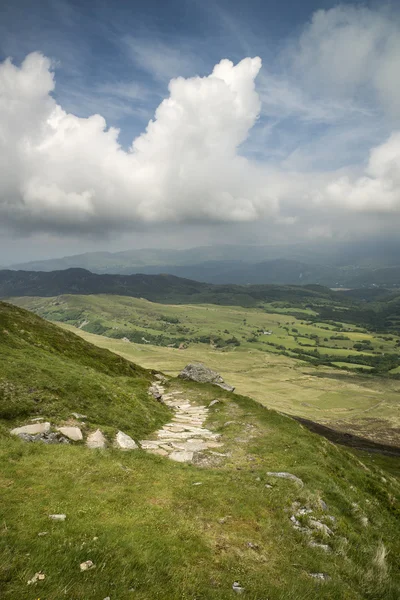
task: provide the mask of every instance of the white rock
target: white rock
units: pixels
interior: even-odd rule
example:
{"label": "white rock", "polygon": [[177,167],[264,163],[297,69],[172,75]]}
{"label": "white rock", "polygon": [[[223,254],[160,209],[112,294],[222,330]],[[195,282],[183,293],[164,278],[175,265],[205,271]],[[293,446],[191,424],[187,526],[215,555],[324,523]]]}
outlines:
{"label": "white rock", "polygon": [[81,430],[79,427],[67,426],[63,426],[65,427],[58,427],[57,430],[63,435],[73,441],[81,441],[83,438]]}
{"label": "white rock", "polygon": [[64,514],[53,514],[49,515],[49,518],[56,521],[65,521],[66,517],[66,515]]}
{"label": "white rock", "polygon": [[118,431],[115,441],[117,447],[123,450],[130,450],[137,449],[138,447],[134,440],[129,436],[121,431]]}
{"label": "white rock", "polygon": [[193,458],[193,452],[183,451],[174,451],[176,452],[172,452],[169,456],[170,459],[175,461],[178,462],[191,462]]}
{"label": "white rock", "polygon": [[93,562],[94,561],[88,560],[86,561],[85,561],[80,564],[80,568],[81,572],[93,569],[95,566]]}
{"label": "white rock", "polygon": [[37,423],[16,428],[12,429],[10,433],[14,435],[25,434],[41,434],[50,432],[51,425],[48,421],[43,423]]}
{"label": "white rock", "polygon": [[100,430],[98,429],[93,433],[88,436],[86,443],[87,447],[93,449],[98,449],[96,448],[102,449],[106,447],[106,440],[104,436]]}

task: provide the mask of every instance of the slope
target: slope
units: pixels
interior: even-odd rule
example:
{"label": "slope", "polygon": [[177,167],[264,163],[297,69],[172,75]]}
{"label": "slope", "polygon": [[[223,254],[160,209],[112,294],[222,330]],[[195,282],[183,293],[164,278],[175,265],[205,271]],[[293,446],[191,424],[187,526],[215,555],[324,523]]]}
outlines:
{"label": "slope", "polygon": [[71,419],[71,412],[88,414],[89,418],[86,425],[90,429],[100,427],[113,431],[120,428],[135,437],[144,435],[168,417],[168,411],[146,394],[151,374],[147,371],[106,350],[102,350],[22,309],[0,302],[0,417],[2,425],[7,427],[24,419],[44,417],[44,419],[62,421]]}
{"label": "slope", "polygon": [[[103,598],[177,600],[184,598],[223,600],[235,597],[234,582],[238,581],[245,598],[277,600],[397,600],[400,594],[398,503],[400,489],[397,477],[381,470],[367,455],[361,462],[358,456],[335,446],[307,430],[291,419],[265,408],[246,397],[230,394],[213,386],[170,380],[166,391],[180,395],[183,401],[208,409],[207,426],[220,436],[221,450],[202,453],[194,464],[180,464],[140,450],[123,453],[117,450],[93,451],[79,444],[61,445],[29,444],[8,434],[9,425],[32,414],[25,392],[13,394],[14,415],[5,414],[0,432],[0,506],[2,530],[0,541],[0,592],[6,600],[58,599],[95,600]],[[108,352],[99,350],[21,310],[1,304],[1,376],[10,386],[27,385],[31,378],[42,395],[40,414],[56,419],[72,399],[65,377],[80,378],[75,391],[75,401],[86,384],[90,390],[85,403],[89,422],[98,423],[102,418],[100,407],[107,413],[111,394],[125,385],[138,396],[136,406],[120,399],[121,412],[113,417],[116,425],[129,420],[135,429],[142,410],[153,416],[155,429],[165,415],[154,416],[157,406],[138,392],[148,384],[149,375]],[[59,403],[46,397],[49,385],[64,399]],[[65,513],[64,522],[49,520],[49,514]],[[91,560],[95,567],[81,572],[80,563]],[[87,372],[103,383],[105,390],[87,379]],[[295,476],[286,480],[275,475],[284,472]],[[28,585],[37,572],[45,577]]]}

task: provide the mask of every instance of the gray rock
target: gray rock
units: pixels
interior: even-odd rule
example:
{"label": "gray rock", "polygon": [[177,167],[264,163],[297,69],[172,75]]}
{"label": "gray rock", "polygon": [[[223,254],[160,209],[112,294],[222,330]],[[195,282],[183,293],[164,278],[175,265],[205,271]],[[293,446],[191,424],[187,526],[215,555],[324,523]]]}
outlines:
{"label": "gray rock", "polygon": [[115,442],[116,446],[122,450],[133,450],[138,448],[138,447],[134,440],[129,436],[121,431],[119,431],[116,436]]}
{"label": "gray rock", "polygon": [[317,548],[322,550],[328,553],[329,552],[331,552],[331,550],[330,546],[326,544],[322,544],[314,541],[310,541],[308,545],[313,548]]}
{"label": "gray rock", "polygon": [[58,427],[57,430],[63,435],[69,439],[73,441],[81,441],[83,438],[81,430],[79,427],[72,427],[66,426],[64,427]]}
{"label": "gray rock", "polygon": [[212,401],[211,401],[209,405],[209,407],[211,407],[219,403],[220,403],[220,401],[216,399]]}
{"label": "gray rock", "polygon": [[185,451],[174,451],[176,452],[172,452],[169,456],[170,459],[175,461],[178,462],[191,462],[193,458],[193,452]]}
{"label": "gray rock", "polygon": [[22,433],[18,435],[19,438],[27,442],[41,442],[47,444],[69,444],[69,440],[57,432],[55,433],[48,432],[50,433],[44,433],[33,435]]}
{"label": "gray rock", "polygon": [[333,533],[329,527],[321,522],[314,519],[309,519],[309,523],[312,528],[322,532],[323,533],[328,536],[334,535],[333,534]]}
{"label": "gray rock", "polygon": [[49,515],[49,518],[56,521],[65,521],[66,519],[66,515],[64,514],[53,514]]}
{"label": "gray rock", "polygon": [[95,568],[95,564],[90,560],[88,560],[81,563],[80,564],[80,568],[81,572],[87,571],[92,569]]}
{"label": "gray rock", "polygon": [[324,501],[325,500],[320,499],[319,502],[320,506],[323,511],[327,511],[328,510],[328,506],[327,505]]}
{"label": "gray rock", "polygon": [[330,579],[329,575],[328,575],[324,573],[312,573],[308,574],[313,578],[322,581],[326,581]]}
{"label": "gray rock", "polygon": [[271,477],[275,477],[279,478],[288,479],[293,481],[302,487],[304,486],[304,484],[302,480],[296,476],[290,473],[284,472],[267,472],[267,475]]}
{"label": "gray rock", "polygon": [[26,434],[31,435],[47,433],[50,431],[51,425],[48,421],[43,423],[38,423],[27,425],[21,427],[15,428],[9,432],[13,435]]}
{"label": "gray rock", "polygon": [[87,447],[93,449],[102,449],[106,447],[106,440],[104,436],[100,430],[98,429],[93,433],[88,436],[86,443]]}
{"label": "gray rock", "polygon": [[222,388],[228,391],[233,392],[235,388],[226,384],[221,376],[216,372],[210,369],[201,363],[191,363],[186,366],[181,372],[178,377],[185,380],[190,380],[202,383],[211,383],[217,385]]}
{"label": "gray rock", "polygon": [[241,587],[239,583],[240,582],[235,581],[232,586],[232,590],[236,593],[238,594],[242,594],[245,590],[245,588]]}
{"label": "gray rock", "polygon": [[87,417],[87,415],[79,414],[81,413],[72,412],[71,415],[77,419],[86,419]]}

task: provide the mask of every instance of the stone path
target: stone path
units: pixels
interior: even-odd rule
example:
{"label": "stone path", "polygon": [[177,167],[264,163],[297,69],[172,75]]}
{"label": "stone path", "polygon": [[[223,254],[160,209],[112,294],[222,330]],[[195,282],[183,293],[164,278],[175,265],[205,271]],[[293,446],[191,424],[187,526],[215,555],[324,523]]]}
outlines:
{"label": "stone path", "polygon": [[179,462],[192,462],[198,452],[223,446],[218,441],[220,436],[202,426],[208,415],[208,407],[192,405],[189,401],[182,398],[182,392],[177,391],[165,394],[165,388],[158,382],[151,387],[151,394],[160,396],[164,403],[175,411],[173,419],[154,434],[156,439],[148,440],[143,440],[139,443],[143,449],[149,452],[163,456]]}

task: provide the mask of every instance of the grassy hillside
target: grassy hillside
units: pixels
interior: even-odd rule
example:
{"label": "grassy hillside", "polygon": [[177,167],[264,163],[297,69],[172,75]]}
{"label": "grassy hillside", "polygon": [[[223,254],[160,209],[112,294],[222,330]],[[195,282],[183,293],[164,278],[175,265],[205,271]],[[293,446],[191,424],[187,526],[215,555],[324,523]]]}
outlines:
{"label": "grassy hillside", "polygon": [[[64,597],[82,600],[114,599],[163,600],[201,599],[224,600],[236,596],[231,586],[237,580],[244,589],[243,597],[253,600],[397,600],[400,593],[399,551],[399,483],[395,463],[350,453],[311,433],[291,419],[268,409],[244,396],[227,393],[215,387],[172,380],[167,387],[195,405],[208,406],[212,400],[220,400],[209,409],[207,427],[221,435],[221,452],[206,451],[194,465],[182,465],[140,450],[124,453],[117,450],[93,451],[80,444],[62,445],[29,444],[8,434],[9,426],[39,412],[56,420],[75,397],[74,409],[82,408],[78,400],[83,397],[89,423],[104,425],[112,418],[115,425],[131,423],[131,431],[148,429],[152,418],[155,429],[164,418],[163,409],[141,393],[149,383],[146,372],[16,308],[1,303],[1,378],[13,386],[32,384],[41,398],[40,408],[32,411],[25,393],[13,394],[14,415],[4,414],[0,434],[0,516],[2,527],[0,542],[0,595],[7,600],[58,599]],[[270,472],[288,472],[299,478],[299,482],[272,477]],[[50,521],[48,514],[66,513],[66,522]],[[95,568],[81,573],[79,564],[90,559]],[[119,392],[119,412],[111,411],[113,394]],[[28,581],[40,571],[45,579],[29,586]],[[61,399],[47,397],[48,388]],[[137,424],[144,411],[145,423]],[[68,391],[75,379],[73,394]]]}
{"label": "grassy hillside", "polygon": [[[176,375],[190,361],[204,362],[223,374],[240,392],[278,410],[310,419],[381,442],[400,446],[400,424],[398,406],[400,383],[396,371],[383,379],[369,363],[392,369],[400,362],[399,336],[373,333],[352,325],[340,326],[327,322],[303,320],[316,314],[312,309],[294,309],[265,305],[263,309],[249,309],[210,305],[174,305],[158,304],[143,300],[117,296],[76,296],[51,298],[21,298],[12,300],[48,319],[74,326],[77,333],[93,343],[112,350],[140,365]],[[298,318],[289,313],[294,310]]]}
{"label": "grassy hillside", "polygon": [[72,411],[87,415],[86,426],[89,430],[101,427],[113,432],[120,428],[136,437],[144,435],[162,421],[168,419],[168,411],[146,394],[151,376],[147,371],[107,351],[88,343],[76,336],[44,321],[31,313],[5,303],[0,303],[0,427],[7,428],[19,423],[24,419],[40,417],[61,422],[70,420]]}

